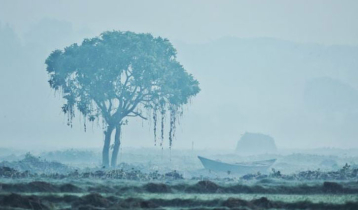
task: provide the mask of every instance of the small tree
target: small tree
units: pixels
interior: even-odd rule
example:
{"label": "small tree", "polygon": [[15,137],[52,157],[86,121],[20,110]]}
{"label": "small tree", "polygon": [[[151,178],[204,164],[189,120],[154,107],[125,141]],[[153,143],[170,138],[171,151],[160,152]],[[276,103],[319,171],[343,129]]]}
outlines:
{"label": "small tree", "polygon": [[[181,107],[200,91],[199,82],[192,77],[176,59],[176,50],[168,40],[160,37],[156,38],[149,34],[138,34],[131,32],[112,31],[103,33],[98,37],[84,40],[81,45],[74,44],[62,50],[53,51],[46,60],[47,70],[50,77],[49,83],[51,88],[61,91],[66,102],[62,108],[63,112],[68,115],[68,125],[72,126],[72,121],[74,117],[76,108],[84,117],[86,130],[86,119],[92,122],[101,118],[104,123],[105,137],[102,155],[103,166],[109,166],[109,155],[111,140],[111,135],[115,129],[111,166],[116,167],[120,144],[121,126],[127,123],[127,117],[139,117],[154,120],[154,137],[156,142],[158,114],[161,118],[161,145],[164,137],[164,116],[169,111],[170,117],[169,143],[170,147],[173,139],[178,115],[182,112]],[[152,113],[150,118],[148,113]]]}

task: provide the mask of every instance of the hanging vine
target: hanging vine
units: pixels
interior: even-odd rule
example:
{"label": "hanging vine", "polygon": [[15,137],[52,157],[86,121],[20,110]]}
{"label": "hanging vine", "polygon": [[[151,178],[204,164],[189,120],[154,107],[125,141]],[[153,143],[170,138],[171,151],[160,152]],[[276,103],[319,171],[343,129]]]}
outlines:
{"label": "hanging vine", "polygon": [[153,126],[154,138],[154,144],[156,147],[157,139],[157,113],[158,107],[156,104],[153,109],[153,124],[154,128]]}
{"label": "hanging vine", "polygon": [[165,117],[166,111],[162,106],[161,111],[161,140],[160,145],[163,149],[164,135],[164,131]]}
{"label": "hanging vine", "polygon": [[170,120],[169,141],[169,148],[173,147],[172,146],[172,142],[175,136],[176,127],[177,111],[177,107],[173,105],[171,105],[170,108]]}

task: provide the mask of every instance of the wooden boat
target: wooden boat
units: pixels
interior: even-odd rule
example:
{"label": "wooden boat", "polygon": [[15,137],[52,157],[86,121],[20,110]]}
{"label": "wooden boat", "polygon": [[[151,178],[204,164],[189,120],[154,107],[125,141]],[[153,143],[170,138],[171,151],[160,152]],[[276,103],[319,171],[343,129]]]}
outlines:
{"label": "wooden boat", "polygon": [[198,157],[205,168],[211,171],[217,171],[231,173],[244,174],[261,172],[259,173],[265,173],[272,165],[276,160],[276,159],[267,160],[251,162],[233,163],[226,163],[209,159],[199,156]]}

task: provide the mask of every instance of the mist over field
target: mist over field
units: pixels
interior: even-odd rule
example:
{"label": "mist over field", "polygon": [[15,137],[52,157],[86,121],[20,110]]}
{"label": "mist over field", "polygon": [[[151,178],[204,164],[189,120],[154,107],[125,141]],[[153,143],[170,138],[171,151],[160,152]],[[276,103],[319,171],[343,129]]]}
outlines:
{"label": "mist over field", "polygon": [[0,208],[15,209],[230,209],[358,209],[358,24],[358,2],[353,0],[287,1],[283,0],[263,1],[208,0],[192,1],[137,0],[129,1],[114,0],[96,1],[0,0]]}

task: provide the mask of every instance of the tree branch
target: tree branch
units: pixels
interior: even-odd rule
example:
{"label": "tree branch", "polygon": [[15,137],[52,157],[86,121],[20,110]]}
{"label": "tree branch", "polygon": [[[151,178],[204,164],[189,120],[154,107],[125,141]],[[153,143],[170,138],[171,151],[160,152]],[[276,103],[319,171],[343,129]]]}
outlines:
{"label": "tree branch", "polygon": [[102,113],[103,118],[105,119],[108,124],[110,119],[110,114],[108,113],[106,108],[101,102],[94,98],[93,99],[98,107],[99,107]]}
{"label": "tree branch", "polygon": [[112,110],[111,111],[112,107],[112,101],[113,100],[109,99],[109,104],[108,113],[110,114]]}
{"label": "tree branch", "polygon": [[148,120],[148,118],[144,117],[141,113],[133,111],[130,113],[133,113],[133,115],[129,114],[126,116],[131,117],[139,117],[145,120]]}

